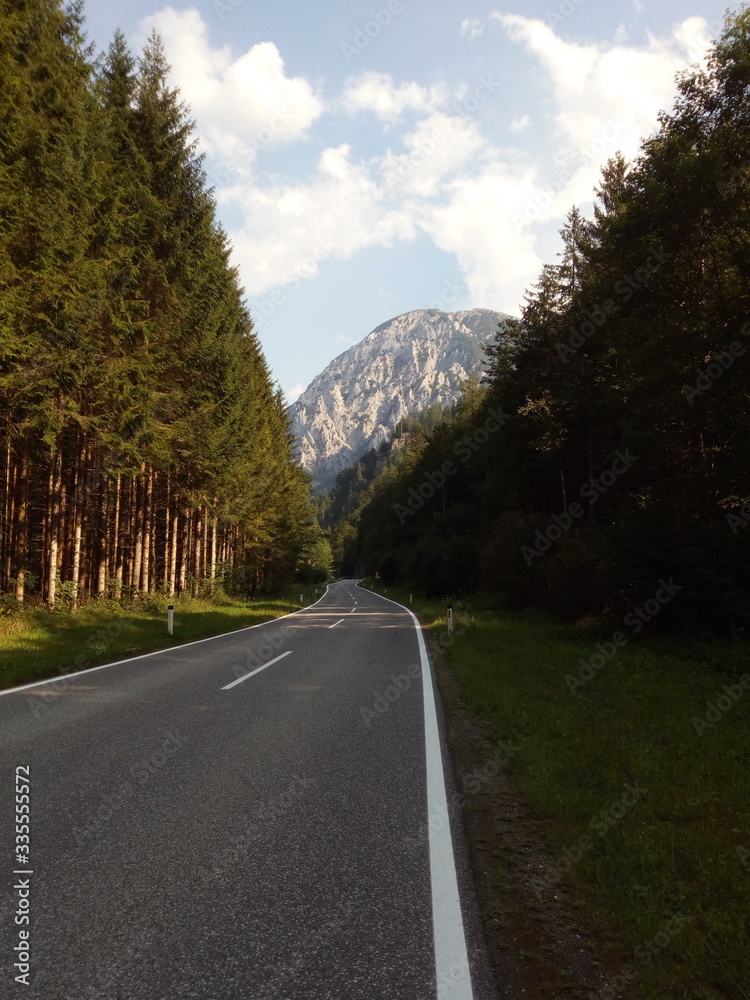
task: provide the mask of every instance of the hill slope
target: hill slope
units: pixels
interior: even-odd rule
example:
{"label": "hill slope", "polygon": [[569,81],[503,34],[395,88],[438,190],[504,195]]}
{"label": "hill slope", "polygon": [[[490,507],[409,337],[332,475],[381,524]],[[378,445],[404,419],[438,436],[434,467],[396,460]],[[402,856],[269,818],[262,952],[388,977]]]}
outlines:
{"label": "hill slope", "polygon": [[499,325],[510,318],[505,314],[485,309],[448,313],[436,310],[418,310],[401,315],[379,326],[360,342],[336,358],[319,374],[291,407],[292,429],[298,441],[301,465],[312,474],[317,489],[328,489],[339,471],[388,438],[398,422],[412,412],[423,410],[432,405],[450,405],[460,397],[462,384],[471,373],[480,371],[483,362],[482,345],[494,341]]}

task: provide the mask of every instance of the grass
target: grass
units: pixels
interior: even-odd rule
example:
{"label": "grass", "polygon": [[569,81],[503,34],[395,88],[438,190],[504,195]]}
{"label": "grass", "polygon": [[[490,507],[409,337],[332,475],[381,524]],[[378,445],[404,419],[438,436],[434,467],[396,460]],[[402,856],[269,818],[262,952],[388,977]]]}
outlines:
{"label": "grass", "polygon": [[154,596],[125,604],[109,600],[91,601],[72,614],[64,610],[50,611],[40,607],[27,607],[4,615],[0,620],[0,688],[6,688],[176,645],[261,623],[292,612],[317,600],[325,587],[295,584],[282,596],[250,603],[239,599],[222,596],[212,600],[180,597],[174,601],[174,634],[167,634],[167,597]]}
{"label": "grass", "polygon": [[[473,607],[455,604],[456,626],[466,630],[445,650],[468,708],[482,718],[494,740],[510,741],[520,748],[511,761],[515,782],[544,824],[557,858],[558,872],[602,931],[600,945],[626,996],[662,1000],[666,997],[696,1000],[747,1000],[750,993],[750,693],[739,681],[748,672],[746,648],[728,643],[697,649],[686,642],[634,638],[573,692],[566,681],[597,653],[596,644],[610,639],[589,625],[563,626],[537,615],[497,612],[478,603]],[[415,599],[412,608],[426,624],[445,635],[446,605]],[[389,596],[408,604],[408,593],[389,588]]]}

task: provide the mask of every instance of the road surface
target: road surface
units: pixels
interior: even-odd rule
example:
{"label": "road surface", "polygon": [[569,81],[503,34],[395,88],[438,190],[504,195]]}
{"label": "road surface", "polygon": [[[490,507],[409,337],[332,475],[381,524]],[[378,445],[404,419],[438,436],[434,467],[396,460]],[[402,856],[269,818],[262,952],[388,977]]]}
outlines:
{"label": "road surface", "polygon": [[[432,683],[421,637],[408,611],[347,581],[331,585],[319,603],[282,620],[20,689],[0,695],[0,893],[1,996],[53,1000],[454,1000],[491,1000],[496,996],[487,968],[459,826],[444,819],[452,794],[450,767],[446,794]],[[26,810],[21,807],[16,829],[15,801],[30,805],[29,840],[25,840]]]}

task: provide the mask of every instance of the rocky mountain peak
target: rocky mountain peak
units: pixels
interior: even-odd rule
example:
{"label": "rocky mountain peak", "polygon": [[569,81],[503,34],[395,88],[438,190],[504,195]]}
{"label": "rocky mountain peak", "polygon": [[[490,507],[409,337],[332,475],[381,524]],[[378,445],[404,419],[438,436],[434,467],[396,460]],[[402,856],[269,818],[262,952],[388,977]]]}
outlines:
{"label": "rocky mountain peak", "polygon": [[481,308],[451,314],[430,309],[412,311],[385,322],[336,358],[314,380],[291,407],[292,429],[298,440],[300,462],[312,476],[317,489],[329,489],[339,471],[389,438],[400,419],[433,405],[450,405],[461,397],[461,386],[471,373],[480,372],[484,359],[481,346],[494,341],[499,327],[511,318],[505,314]]}

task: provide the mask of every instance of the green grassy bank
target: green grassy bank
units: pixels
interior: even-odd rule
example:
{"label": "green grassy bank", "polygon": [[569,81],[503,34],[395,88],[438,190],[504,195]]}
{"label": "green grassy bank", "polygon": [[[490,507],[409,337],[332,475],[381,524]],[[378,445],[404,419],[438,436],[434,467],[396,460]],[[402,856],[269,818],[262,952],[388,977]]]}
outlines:
{"label": "green grassy bank", "polygon": [[[558,624],[530,614],[498,613],[481,604],[455,606],[457,635],[446,643],[446,606],[415,598],[412,608],[437,634],[459,682],[466,707],[484,721],[493,739],[512,743],[517,749],[510,761],[516,785],[544,823],[555,858],[555,878],[569,886],[601,932],[598,944],[613,971],[611,988],[596,997],[622,996],[666,1000],[738,1000],[750,997],[750,668],[747,647],[729,644],[699,648],[642,634],[635,638],[628,628],[619,628],[628,642],[618,647],[612,640],[615,630]],[[388,596],[408,604],[409,595],[389,587]]]}
{"label": "green grassy bank", "polygon": [[127,604],[108,600],[91,601],[73,613],[62,609],[52,612],[36,607],[21,608],[0,618],[0,688],[5,688],[176,645],[261,623],[295,611],[314,602],[324,590],[324,586],[294,584],[283,596],[250,603],[223,595],[212,600],[183,597],[175,599],[174,630],[172,637],[167,633],[167,597],[151,596]]}

